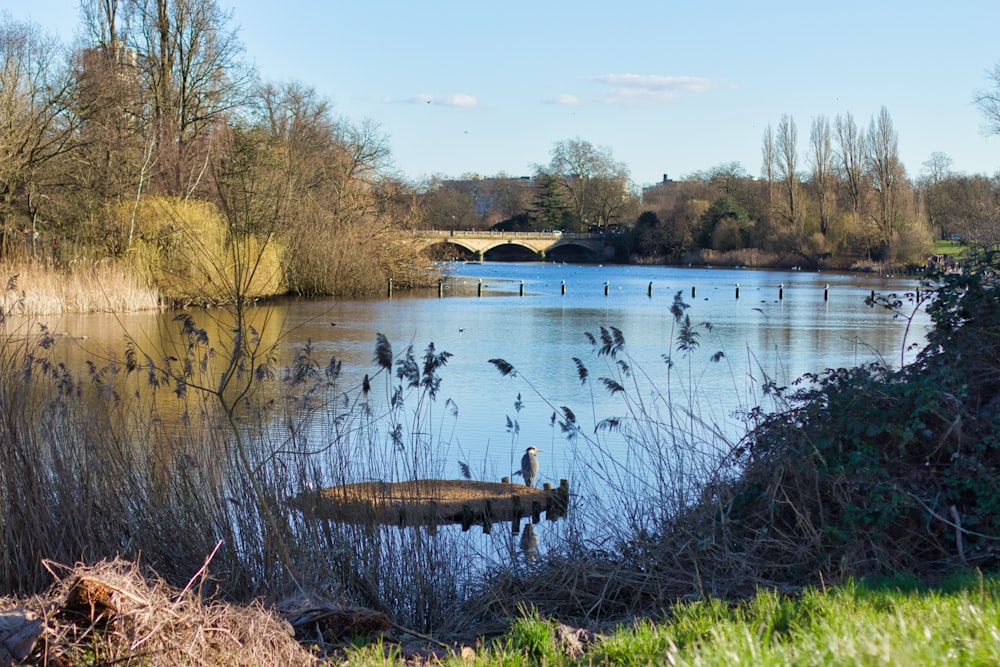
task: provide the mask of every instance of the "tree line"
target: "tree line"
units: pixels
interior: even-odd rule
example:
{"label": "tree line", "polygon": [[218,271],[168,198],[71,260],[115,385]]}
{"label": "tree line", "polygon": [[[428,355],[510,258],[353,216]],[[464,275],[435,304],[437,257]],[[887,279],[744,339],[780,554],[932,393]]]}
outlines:
{"label": "tree line", "polygon": [[[68,48],[35,25],[0,17],[0,259],[43,259],[57,265],[80,261],[121,260],[166,289],[169,297],[184,301],[212,289],[239,241],[255,249],[253,292],[348,295],[381,290],[389,278],[401,287],[426,281],[425,259],[397,232],[414,227],[594,231],[613,233],[622,261],[732,260],[749,264],[820,265],[841,268],[921,263],[932,251],[933,238],[955,238],[990,247],[1000,236],[999,177],[956,175],[946,154],[933,154],[919,179],[910,178],[899,158],[897,133],[885,107],[864,123],[850,115],[813,118],[804,143],[794,118],[784,115],[762,138],[760,175],[754,176],[733,162],[639,190],[612,151],[579,138],[556,142],[549,161],[524,178],[467,176],[412,185],[393,173],[389,143],[373,122],[352,123],[335,115],[330,103],[305,84],[262,81],[246,60],[231,17],[215,0],[82,0],[81,44]],[[994,131],[1000,131],[997,94],[992,88],[976,98]],[[992,81],[1000,91],[1000,65]]]}
{"label": "tree line", "polygon": [[[883,106],[865,125],[848,112],[831,120],[823,116],[813,117],[804,146],[795,119],[787,114],[763,132],[760,175],[754,178],[736,161],[675,180],[668,179],[640,191],[630,185],[627,167],[615,161],[610,150],[577,138],[556,143],[550,164],[537,167],[530,178],[468,176],[454,181],[434,180],[427,184],[421,199],[427,226],[448,229],[490,228],[515,230],[614,231],[620,259],[635,261],[711,261],[763,266],[799,266],[858,269],[923,265],[934,252],[934,239],[955,240],[987,249],[1000,243],[1000,175],[964,175],[951,171],[951,159],[941,152],[930,155],[919,178],[911,179],[899,157],[899,138],[888,110]],[[989,118],[988,100],[993,100],[992,118],[999,118],[995,98],[983,92],[980,104]]]}

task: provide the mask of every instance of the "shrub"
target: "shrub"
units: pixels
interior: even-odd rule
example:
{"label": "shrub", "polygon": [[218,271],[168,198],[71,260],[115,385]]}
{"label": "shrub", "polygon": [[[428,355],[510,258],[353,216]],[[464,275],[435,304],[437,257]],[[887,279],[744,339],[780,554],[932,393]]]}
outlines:
{"label": "shrub", "polygon": [[[818,571],[834,576],[887,574],[905,569],[926,576],[959,567],[993,564],[1000,528],[1000,504],[994,486],[1000,470],[1000,297],[996,284],[997,256],[988,255],[968,264],[962,273],[931,275],[923,286],[932,295],[927,310],[934,324],[924,349],[913,364],[895,371],[883,365],[833,370],[804,378],[804,385],[791,397],[796,407],[765,418],[750,440],[747,471],[733,487],[730,518],[738,518],[745,538],[754,531],[771,535],[784,552],[758,553],[760,563],[782,564],[780,570],[804,577]],[[900,312],[905,300],[892,295],[878,302]],[[762,570],[776,577],[775,567]]]}
{"label": "shrub", "polygon": [[283,251],[271,236],[232,235],[225,219],[212,204],[200,201],[163,198],[148,198],[135,208],[123,205],[113,211],[112,216],[120,229],[119,235],[131,238],[125,256],[137,272],[159,288],[167,302],[182,305],[193,303],[206,304],[232,303],[238,292],[250,298],[286,293],[281,267]]}

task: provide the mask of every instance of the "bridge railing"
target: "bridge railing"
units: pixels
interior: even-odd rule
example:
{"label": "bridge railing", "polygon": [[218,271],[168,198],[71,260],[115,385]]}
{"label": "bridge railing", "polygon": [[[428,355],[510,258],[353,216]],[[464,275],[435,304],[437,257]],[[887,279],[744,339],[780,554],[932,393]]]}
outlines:
{"label": "bridge railing", "polygon": [[470,238],[505,238],[538,239],[562,238],[577,239],[603,239],[603,234],[581,233],[532,232],[490,231],[491,230],[474,231],[452,230],[410,230],[412,235],[423,238],[445,238],[449,237]]}

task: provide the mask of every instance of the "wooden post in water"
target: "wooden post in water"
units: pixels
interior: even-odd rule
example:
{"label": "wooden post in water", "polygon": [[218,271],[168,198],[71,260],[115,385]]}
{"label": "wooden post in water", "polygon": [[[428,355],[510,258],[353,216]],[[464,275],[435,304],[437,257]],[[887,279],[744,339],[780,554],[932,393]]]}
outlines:
{"label": "wooden post in water", "polygon": [[392,278],[388,279],[387,291],[387,295],[389,299],[391,299],[393,290]]}
{"label": "wooden post in water", "polygon": [[696,286],[692,286],[691,291],[691,297],[694,298],[696,297]]}
{"label": "wooden post in water", "polygon": [[829,285],[827,284],[824,289],[824,301],[828,301],[829,299]]}
{"label": "wooden post in water", "polygon": [[519,296],[524,296],[524,290],[525,292],[524,286],[524,282],[522,279],[520,282],[519,292]]}
{"label": "wooden post in water", "polygon": [[609,281],[605,281],[604,288],[604,295],[607,296],[609,295]]}
{"label": "wooden post in water", "polygon": [[477,292],[477,296],[482,297],[483,291],[483,284],[481,279],[479,279],[478,283]]}
{"label": "wooden post in water", "polygon": [[738,301],[740,297],[740,286],[738,282],[736,285],[735,293],[735,297]]}
{"label": "wooden post in water", "polygon": [[441,514],[437,502],[432,500],[428,504],[427,510],[425,515],[424,520],[428,526],[429,531],[431,535],[436,535],[437,531],[437,522]]}
{"label": "wooden post in water", "polygon": [[653,293],[653,283],[651,280],[648,285],[647,292],[647,296],[651,298]]}
{"label": "wooden post in water", "polygon": [[779,300],[783,300],[783,283],[779,285],[779,289],[778,296]]}
{"label": "wooden post in water", "polygon": [[553,507],[549,510],[555,518],[564,517],[568,514],[569,494],[569,482],[565,479],[561,479],[559,488],[556,492]]}
{"label": "wooden post in water", "polygon": [[565,281],[564,279],[561,283],[561,294],[564,295],[566,294],[566,286]]}
{"label": "wooden post in water", "polygon": [[492,526],[492,505],[490,500],[484,500],[483,525],[483,534],[490,534]]}
{"label": "wooden post in water", "polygon": [[444,296],[444,288],[443,281],[439,281],[438,284],[438,297],[441,298]]}

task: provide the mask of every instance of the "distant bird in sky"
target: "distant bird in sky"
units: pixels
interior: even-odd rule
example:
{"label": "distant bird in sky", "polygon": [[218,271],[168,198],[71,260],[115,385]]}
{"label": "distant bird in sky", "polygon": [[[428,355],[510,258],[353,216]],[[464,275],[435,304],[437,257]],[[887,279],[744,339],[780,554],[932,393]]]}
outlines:
{"label": "distant bird in sky", "polygon": [[533,488],[539,471],[539,464],[535,453],[544,452],[531,445],[527,449],[521,460],[521,474],[524,480],[525,485]]}

